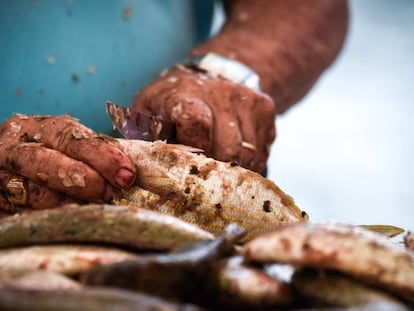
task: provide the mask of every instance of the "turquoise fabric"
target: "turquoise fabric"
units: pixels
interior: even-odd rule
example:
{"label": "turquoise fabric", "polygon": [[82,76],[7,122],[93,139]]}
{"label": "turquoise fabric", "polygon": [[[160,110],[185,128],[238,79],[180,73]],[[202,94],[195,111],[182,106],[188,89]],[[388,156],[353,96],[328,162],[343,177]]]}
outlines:
{"label": "turquoise fabric", "polygon": [[207,37],[213,12],[213,1],[204,0],[26,0],[1,0],[0,5],[0,123],[16,112],[32,114],[62,114],[69,113],[97,131],[109,133],[112,125],[104,109],[105,100],[110,100],[125,106],[129,106],[136,93],[164,69],[180,61],[193,47]]}

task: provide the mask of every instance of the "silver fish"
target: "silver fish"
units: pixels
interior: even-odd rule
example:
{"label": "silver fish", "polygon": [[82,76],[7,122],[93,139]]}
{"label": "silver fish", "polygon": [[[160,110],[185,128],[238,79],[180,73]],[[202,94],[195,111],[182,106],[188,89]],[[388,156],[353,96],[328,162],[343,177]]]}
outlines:
{"label": "silver fish", "polygon": [[53,290],[58,290],[79,289],[82,287],[81,284],[63,275],[50,271],[40,271],[27,271],[19,275],[12,275],[16,272],[9,273],[6,277],[6,273],[2,273],[0,280],[0,291],[5,289],[26,290],[46,290],[44,291]]}
{"label": "silver fish", "polygon": [[70,204],[57,209],[39,210],[28,213],[6,217],[0,220],[0,248],[15,246],[63,242],[69,243],[76,242],[94,242],[109,243],[141,249],[162,250],[169,250],[183,246],[190,242],[205,240],[210,240],[214,238],[212,234],[196,226],[180,220],[174,217],[157,212],[128,206],[104,205],[95,204],[83,205]]}
{"label": "silver fish", "polygon": [[23,247],[0,250],[0,276],[3,272],[35,270],[45,270],[68,275],[74,275],[84,272],[97,265],[113,263],[128,260],[135,259],[139,256],[133,253],[110,247],[79,245],[40,245],[36,246]]}

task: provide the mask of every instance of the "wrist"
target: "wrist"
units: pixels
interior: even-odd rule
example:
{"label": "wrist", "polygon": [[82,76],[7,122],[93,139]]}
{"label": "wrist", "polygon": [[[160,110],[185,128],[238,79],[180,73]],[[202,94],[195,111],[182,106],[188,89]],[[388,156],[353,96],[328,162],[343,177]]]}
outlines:
{"label": "wrist", "polygon": [[256,91],[261,92],[259,75],[252,69],[248,66],[237,60],[223,56],[216,53],[210,52],[206,54],[188,58],[186,61],[186,65],[199,70],[207,72],[211,74],[219,76],[235,83],[239,83]]}
{"label": "wrist", "polygon": [[[256,73],[260,81],[260,89],[265,93],[270,94],[272,82],[272,78],[274,75],[274,70],[270,68],[274,64],[270,64],[271,58],[269,57],[271,53],[268,46],[264,46],[259,38],[253,37],[244,31],[240,31],[233,29],[235,30],[221,32],[216,37],[212,38],[192,51],[190,55],[192,57],[196,57],[210,53],[215,53],[225,58],[237,61],[246,66]],[[251,47],[254,46],[254,49],[247,47]]]}

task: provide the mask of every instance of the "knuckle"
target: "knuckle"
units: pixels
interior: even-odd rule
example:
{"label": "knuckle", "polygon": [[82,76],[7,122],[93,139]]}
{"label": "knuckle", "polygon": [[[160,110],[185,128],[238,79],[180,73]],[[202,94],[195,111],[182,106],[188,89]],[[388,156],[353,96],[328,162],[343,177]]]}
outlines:
{"label": "knuckle", "polygon": [[0,136],[2,137],[9,138],[16,137],[21,133],[22,129],[21,119],[16,115],[15,115],[4,122],[0,128]]}
{"label": "knuckle", "polygon": [[93,131],[76,122],[72,120],[62,120],[66,124],[55,132],[55,148],[63,153],[67,150],[70,143],[75,140],[84,139],[89,139],[94,135]]}

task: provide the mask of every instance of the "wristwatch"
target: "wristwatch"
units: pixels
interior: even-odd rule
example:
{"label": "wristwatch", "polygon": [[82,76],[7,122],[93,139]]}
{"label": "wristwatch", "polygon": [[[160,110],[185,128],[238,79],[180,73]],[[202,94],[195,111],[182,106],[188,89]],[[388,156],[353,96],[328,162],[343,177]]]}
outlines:
{"label": "wristwatch", "polygon": [[231,81],[236,83],[240,83],[256,91],[260,92],[260,79],[257,73],[252,70],[251,68],[236,60],[224,57],[215,53],[209,53],[204,55],[191,58],[186,60],[186,64],[197,68],[214,74],[219,75]]}

